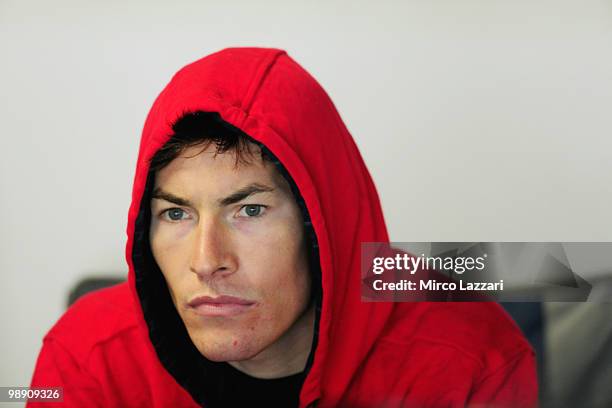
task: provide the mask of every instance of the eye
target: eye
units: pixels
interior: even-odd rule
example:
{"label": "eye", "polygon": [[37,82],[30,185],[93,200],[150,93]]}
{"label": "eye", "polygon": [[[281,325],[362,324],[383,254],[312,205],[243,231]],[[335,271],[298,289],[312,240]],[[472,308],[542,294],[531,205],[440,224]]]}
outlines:
{"label": "eye", "polygon": [[250,205],[246,205],[242,206],[239,212],[239,216],[243,216],[252,218],[256,217],[261,216],[266,206],[262,205],[252,204]]}
{"label": "eye", "polygon": [[186,213],[183,209],[177,208],[169,208],[171,209],[164,210],[161,214],[162,217],[166,217],[168,220],[173,221],[179,221],[185,217]]}

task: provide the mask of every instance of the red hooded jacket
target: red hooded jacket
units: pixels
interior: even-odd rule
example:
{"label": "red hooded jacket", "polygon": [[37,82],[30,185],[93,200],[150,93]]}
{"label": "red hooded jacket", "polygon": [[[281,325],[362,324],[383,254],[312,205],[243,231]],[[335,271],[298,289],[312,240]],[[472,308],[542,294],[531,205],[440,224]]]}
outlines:
{"label": "red hooded jacket", "polygon": [[[316,352],[300,393],[300,406],[333,407],[528,407],[537,406],[537,386],[534,353],[514,323],[496,303],[362,302],[360,288],[360,242],[389,242],[377,192],[358,149],[329,97],[314,79],[282,50],[257,48],[231,48],[212,54],[181,69],[157,98],[147,118],[142,135],[128,219],[126,257],[129,267],[128,282],[87,295],[72,306],[45,337],[31,386],[63,386],[65,407],[200,407],[196,372],[205,374],[185,333],[180,331],[176,311],[159,288],[163,278],[152,272],[146,246],[147,225],[141,216],[146,206],[148,161],[171,136],[171,125],[186,112],[201,111],[218,112],[222,118],[263,144],[281,161],[295,182],[307,206],[318,241],[323,295]],[[179,334],[168,341],[168,332]]]}

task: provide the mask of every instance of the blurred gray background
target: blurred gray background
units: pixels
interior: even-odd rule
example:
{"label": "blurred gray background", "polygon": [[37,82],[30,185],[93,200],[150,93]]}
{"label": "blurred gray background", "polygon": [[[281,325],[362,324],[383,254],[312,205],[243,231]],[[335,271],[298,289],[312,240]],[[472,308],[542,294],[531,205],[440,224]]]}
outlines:
{"label": "blurred gray background", "polygon": [[166,2],[156,1],[0,1],[0,115],[1,137],[0,180],[0,386],[28,386],[42,337],[64,310],[69,289],[83,276],[124,276],[127,268],[124,258],[126,221],[140,133],[148,108],[175,71],[185,64],[226,46],[270,46],[283,48],[317,78],[331,96],[357,143],[379,189],[392,241],[612,241],[612,113],[612,2],[587,0],[339,1],[216,1]]}

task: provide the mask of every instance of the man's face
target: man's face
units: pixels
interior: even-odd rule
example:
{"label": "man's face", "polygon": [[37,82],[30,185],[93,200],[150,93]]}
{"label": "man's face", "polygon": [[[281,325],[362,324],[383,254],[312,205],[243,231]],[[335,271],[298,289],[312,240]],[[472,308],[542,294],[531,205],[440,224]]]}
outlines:
{"label": "man's face", "polygon": [[214,156],[215,144],[203,151],[201,146],[189,148],[167,166],[157,172],[151,208],[152,212],[150,239],[153,255],[167,282],[174,304],[186,327],[192,341],[203,355],[212,361],[241,361],[251,359],[264,351],[278,353],[289,352],[286,339],[299,337],[305,329],[303,324],[295,324],[304,314],[310,298],[310,285],[301,214],[287,183],[277,172],[271,163],[263,162],[257,154],[253,154],[249,164],[236,164],[234,151]]}

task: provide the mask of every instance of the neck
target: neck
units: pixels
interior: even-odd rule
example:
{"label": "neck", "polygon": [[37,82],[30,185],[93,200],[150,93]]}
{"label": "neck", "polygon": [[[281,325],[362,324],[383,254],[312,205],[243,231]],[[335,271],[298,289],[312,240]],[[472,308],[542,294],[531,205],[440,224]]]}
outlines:
{"label": "neck", "polygon": [[302,372],[304,369],[311,350],[314,328],[315,308],[312,304],[278,340],[250,359],[239,361],[233,361],[227,362],[232,366],[238,370],[253,377],[265,379],[281,378]]}

